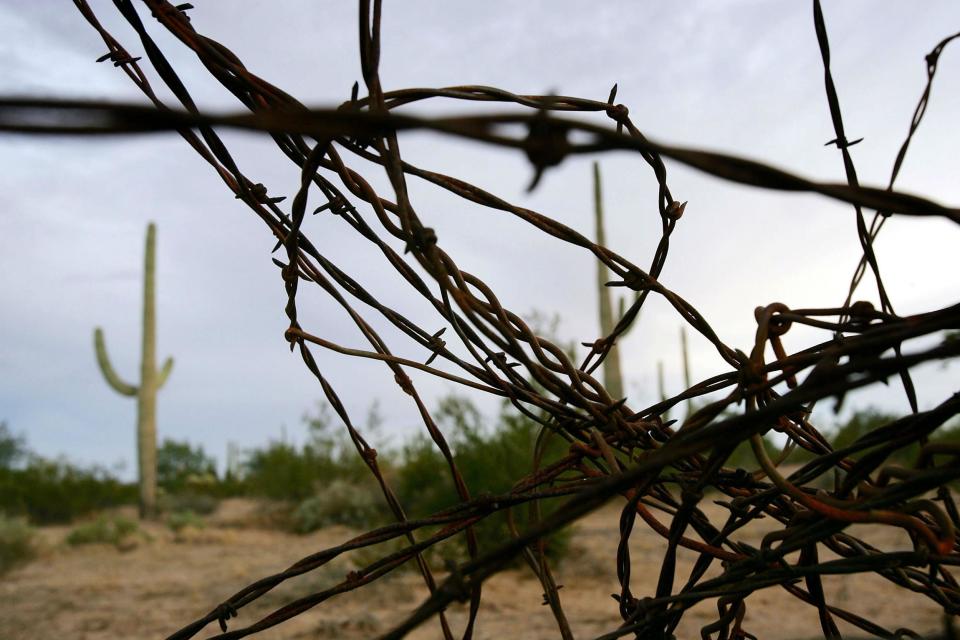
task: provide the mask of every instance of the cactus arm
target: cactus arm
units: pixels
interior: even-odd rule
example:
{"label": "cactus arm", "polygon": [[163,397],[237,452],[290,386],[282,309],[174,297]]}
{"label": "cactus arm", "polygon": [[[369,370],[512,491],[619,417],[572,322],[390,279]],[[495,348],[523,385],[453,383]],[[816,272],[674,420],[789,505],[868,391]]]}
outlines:
{"label": "cactus arm", "polygon": [[173,367],[174,362],[172,357],[168,357],[165,361],[162,368],[158,374],[157,381],[157,388],[158,390],[163,387]]}
{"label": "cactus arm", "polygon": [[116,391],[122,395],[129,396],[136,396],[140,390],[137,387],[126,383],[120,378],[113,368],[109,360],[106,349],[102,329],[98,327],[95,330],[94,335],[95,351],[99,367],[109,385]]}

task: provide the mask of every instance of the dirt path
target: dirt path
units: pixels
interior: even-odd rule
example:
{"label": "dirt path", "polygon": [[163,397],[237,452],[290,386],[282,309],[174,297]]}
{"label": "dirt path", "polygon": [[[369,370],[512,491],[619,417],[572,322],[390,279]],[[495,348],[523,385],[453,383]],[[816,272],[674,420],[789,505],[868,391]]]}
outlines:
{"label": "dirt path", "polygon": [[[72,548],[62,544],[66,529],[46,529],[41,533],[48,547],[39,560],[0,578],[0,640],[162,638],[207,611],[253,580],[278,571],[306,555],[345,541],[353,532],[336,526],[305,536],[295,536],[275,531],[235,527],[253,507],[246,501],[227,501],[205,530],[190,531],[177,542],[171,532],[160,526],[146,528],[152,539],[124,553],[108,545]],[[577,638],[591,638],[614,629],[621,623],[611,594],[619,591],[613,566],[619,511],[610,506],[580,522],[573,537],[573,553],[556,571],[564,608]],[[411,612],[427,594],[418,575],[409,571],[331,601],[256,637],[268,639],[375,638]],[[476,630],[476,638],[558,638],[555,624],[548,607],[541,606],[542,589],[528,571],[512,570],[493,577],[484,587],[483,605]],[[923,633],[941,627],[940,613],[934,602],[870,576],[838,577],[825,577],[825,591],[835,602],[892,629],[906,626]],[[775,587],[750,596],[745,628],[763,640],[819,638],[817,611]],[[230,622],[231,629],[248,624],[295,598],[337,583],[353,566],[346,558],[269,593]],[[637,597],[655,592],[664,543],[659,537],[639,527],[631,541],[633,583]],[[715,618],[715,604],[703,603],[684,616],[677,638],[699,638],[701,627]],[[896,531],[867,531],[871,542],[885,548],[906,548],[909,542]],[[447,612],[454,629],[462,629],[467,608],[457,604]],[[411,637],[421,639],[441,637],[434,621],[417,630]],[[678,583],[692,567],[693,553],[681,553],[678,564]],[[754,545],[760,542],[762,527],[745,535]],[[218,629],[215,623],[197,637],[213,636]]]}

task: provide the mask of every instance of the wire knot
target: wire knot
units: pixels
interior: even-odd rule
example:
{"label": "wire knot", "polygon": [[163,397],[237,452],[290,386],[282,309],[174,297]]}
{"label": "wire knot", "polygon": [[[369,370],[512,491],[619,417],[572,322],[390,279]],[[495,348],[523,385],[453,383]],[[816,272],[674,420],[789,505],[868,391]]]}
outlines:
{"label": "wire knot", "polygon": [[614,343],[607,337],[601,337],[592,342],[581,342],[582,346],[586,347],[591,349],[593,353],[602,353],[606,348],[609,343]]}
{"label": "wire knot", "polygon": [[117,51],[111,51],[96,59],[97,64],[103,62],[109,59],[113,61],[113,66],[118,67],[124,65],[133,63],[140,60],[142,57],[132,57],[128,54]]}
{"label": "wire knot", "polygon": [[425,361],[425,366],[429,365],[440,355],[440,351],[444,349],[447,343],[439,337],[445,332],[446,327],[444,327],[430,337],[427,344],[433,354]]}
{"label": "wire knot", "polygon": [[327,202],[327,203],[316,208],[312,213],[315,215],[324,211],[325,210],[329,210],[331,214],[339,216],[349,211],[352,212],[356,212],[353,207],[346,199],[339,195],[336,195]]}
{"label": "wire knot", "polygon": [[779,314],[791,311],[784,303],[775,302],[765,307],[759,307],[755,308],[755,317],[758,323],[762,323],[766,317],[768,337],[779,337],[785,334],[792,326],[792,321],[784,318]]}
{"label": "wire knot", "polygon": [[865,300],[861,300],[852,304],[848,310],[849,319],[848,324],[853,330],[863,330],[867,328],[872,320],[876,319],[879,315],[871,302]]}
{"label": "wire knot", "polygon": [[632,269],[625,274],[622,281],[612,281],[604,284],[607,286],[624,286],[637,291],[641,291],[647,288],[650,279],[648,275],[638,270]]}
{"label": "wire knot", "polygon": [[685,208],[688,203],[687,201],[682,202],[676,201],[672,201],[666,208],[664,213],[669,218],[673,220],[677,220],[681,218],[685,210]]}
{"label": "wire knot", "polygon": [[839,137],[831,140],[825,143],[824,146],[828,146],[832,144],[836,145],[837,149],[845,149],[855,145],[863,141],[865,138],[860,138],[852,141],[848,141],[845,137]]}
{"label": "wire knot", "polygon": [[[349,101],[340,106],[338,110],[360,112],[362,108],[359,102],[359,82],[354,82],[351,89],[351,97]],[[347,138],[347,142],[360,150],[363,150],[372,145],[374,141],[372,137],[358,133]]]}
{"label": "wire knot", "polygon": [[548,118],[545,111],[540,111],[529,123],[528,134],[524,144],[524,150],[528,159],[534,167],[535,173],[531,183],[527,190],[532,191],[539,182],[545,169],[558,165],[565,159],[571,149],[567,136],[567,128],[552,121]]}
{"label": "wire knot", "polygon": [[765,366],[762,361],[757,361],[748,357],[745,361],[742,361],[739,373],[739,384],[740,388],[745,390],[754,385],[763,383],[766,378]]}
{"label": "wire knot", "polygon": [[[248,187],[249,194],[251,195],[256,202],[263,204],[275,204],[281,202],[286,199],[286,196],[274,197],[268,197],[267,187],[261,183],[256,183]],[[235,195],[235,199],[243,199],[243,192],[242,192]]]}
{"label": "wire knot", "polygon": [[413,396],[414,394],[414,390],[411,379],[410,380],[409,376],[402,372],[398,372],[394,377],[395,381],[406,394]]}
{"label": "wire knot", "polygon": [[411,231],[410,238],[406,245],[404,253],[415,252],[423,253],[437,244],[437,236],[433,228],[418,226]]}
{"label": "wire knot", "polygon": [[234,606],[228,602],[224,602],[217,606],[214,612],[220,628],[222,632],[227,632],[227,623],[230,619],[238,616],[238,612]]}
{"label": "wire knot", "polygon": [[619,126],[623,124],[629,119],[629,108],[623,104],[611,104],[605,108],[606,115],[616,122]]}

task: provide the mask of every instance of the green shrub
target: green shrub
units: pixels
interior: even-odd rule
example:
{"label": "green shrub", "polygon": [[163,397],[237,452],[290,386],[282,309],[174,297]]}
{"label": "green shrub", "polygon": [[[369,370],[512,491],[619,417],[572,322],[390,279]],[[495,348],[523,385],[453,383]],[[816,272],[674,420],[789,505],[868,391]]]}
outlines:
{"label": "green shrub", "polygon": [[194,512],[189,510],[179,511],[170,514],[166,521],[167,526],[175,533],[178,533],[187,527],[197,529],[201,529],[205,528],[206,524],[202,518]]}
{"label": "green shrub", "polygon": [[[828,434],[828,439],[834,450],[849,446],[862,437],[897,420],[898,416],[886,413],[874,407],[868,407],[855,412],[844,422],[835,424]],[[930,436],[930,442],[949,443],[960,443],[960,420],[954,419],[937,428]],[[888,457],[888,462],[911,466],[915,463],[920,451],[920,444],[911,441],[908,445],[892,452]],[[790,462],[804,464],[814,459],[815,455],[797,446],[789,458]],[[876,447],[862,450],[850,456],[856,460]]]}
{"label": "green shrub", "polygon": [[[899,416],[887,413],[874,407],[870,407],[854,412],[846,421],[835,425],[828,438],[835,450],[847,447],[876,429],[886,426],[898,420]],[[960,443],[960,421],[953,420],[942,425],[930,434],[930,441],[944,443]],[[908,445],[892,452],[888,457],[888,462],[911,466],[915,463],[920,452],[920,443],[910,441]],[[791,461],[806,463],[814,458],[813,454],[798,448],[791,457]],[[877,447],[873,447],[854,453],[851,457],[856,460]]]}
{"label": "green shrub", "polygon": [[360,484],[337,479],[326,486],[317,494],[301,502],[292,515],[291,529],[302,534],[314,531],[322,527],[337,524],[366,529],[385,524],[388,520],[388,511],[378,487],[371,481]]}
{"label": "green shrub", "polygon": [[81,468],[62,460],[47,460],[31,453],[22,434],[14,435],[5,422],[0,422],[0,513],[28,518],[34,524],[66,523],[77,517],[102,509],[137,502],[137,488],[123,483],[101,467]]}
{"label": "green shrub", "polygon": [[0,422],[0,469],[10,469],[20,461],[28,456],[28,451],[25,444],[25,438],[23,434],[13,434],[10,430],[6,422]]}
{"label": "green shrub", "polygon": [[92,544],[110,544],[116,546],[125,538],[138,531],[138,525],[135,521],[121,517],[108,518],[101,515],[96,519],[78,526],[68,534],[66,541],[69,545],[74,546]]}
{"label": "green shrub", "polygon": [[277,500],[304,500],[313,493],[313,486],[318,477],[318,472],[307,455],[284,443],[272,442],[266,448],[252,451],[246,463],[246,482],[252,494]]}
{"label": "green shrub", "polygon": [[198,489],[198,485],[206,485],[212,487],[216,482],[215,461],[205,453],[201,446],[192,447],[187,441],[180,442],[165,438],[157,453],[157,477],[158,485],[167,491],[173,493],[182,491],[188,488]]}
{"label": "green shrub", "polygon": [[[342,429],[336,430],[331,427],[331,420],[326,405],[321,404],[317,415],[304,417],[310,433],[308,442],[299,449],[284,442],[271,442],[267,448],[248,452],[245,468],[244,483],[251,494],[273,499],[301,502],[315,495],[316,489],[336,479],[358,484],[368,481],[370,474],[368,469],[357,453],[353,444]],[[376,430],[378,419],[375,404],[364,430],[368,433]],[[382,465],[389,465],[388,455],[382,453],[377,461]]]}
{"label": "green shrub", "polygon": [[208,489],[207,493],[219,499],[249,495],[250,492],[248,484],[243,478],[228,472],[222,478],[218,478],[216,483]]}
{"label": "green shrub", "polygon": [[[846,423],[838,426],[836,432],[831,439],[831,443],[834,449],[844,448],[852,444],[863,436],[876,429],[897,420],[897,416],[871,408],[855,412]],[[853,455],[858,459],[862,453]]]}
{"label": "green shrub", "polygon": [[161,511],[166,513],[191,512],[200,515],[208,515],[216,511],[219,504],[218,498],[212,495],[194,490],[187,490],[176,494],[162,493],[158,501]]}
{"label": "green shrub", "polygon": [[0,513],[0,576],[17,566],[27,562],[33,558],[36,552],[33,542],[34,532],[22,518],[10,518]]}
{"label": "green shrub", "polygon": [[33,457],[23,469],[0,469],[0,511],[26,517],[34,524],[44,524],[67,523],[81,516],[104,509],[126,504],[137,504],[137,489],[135,485],[122,483],[106,470],[98,467],[83,469],[61,460],[54,461]]}
{"label": "green shrub", "polygon": [[[502,409],[496,429],[489,429],[484,426],[479,412],[468,399],[455,396],[443,398],[435,415],[453,449],[455,463],[473,496],[484,493],[499,494],[508,492],[517,480],[532,471],[538,424],[507,405]],[[401,501],[411,518],[424,517],[460,502],[447,464],[432,441],[421,434],[406,446],[395,486]],[[481,553],[501,545],[512,537],[505,512],[498,512],[488,517],[475,527]],[[549,557],[560,559],[568,549],[570,529],[564,529],[546,538],[546,552]],[[566,452],[565,442],[555,437],[549,440],[541,466],[556,460]],[[521,532],[532,524],[530,507],[525,505],[512,509],[516,525]],[[541,517],[545,517],[555,510],[566,498],[540,500]],[[457,536],[452,555],[462,558],[465,552],[464,536]]]}

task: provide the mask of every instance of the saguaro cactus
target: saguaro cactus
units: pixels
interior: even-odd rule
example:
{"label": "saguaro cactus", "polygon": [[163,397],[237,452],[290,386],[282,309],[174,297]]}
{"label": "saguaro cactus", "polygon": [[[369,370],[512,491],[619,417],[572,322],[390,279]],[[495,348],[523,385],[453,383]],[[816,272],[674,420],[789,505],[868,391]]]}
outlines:
{"label": "saguaro cactus", "polygon": [[140,517],[146,519],[153,519],[157,513],[156,501],[157,491],[156,468],[156,394],[165,382],[173,366],[172,357],[166,360],[161,370],[157,371],[155,342],[156,336],[155,301],[155,224],[149,223],[147,230],[145,257],[142,351],[140,384],[135,386],[124,382],[117,374],[109,361],[101,328],[97,327],[94,333],[95,350],[99,366],[108,384],[123,396],[137,397],[137,441],[140,494]]}
{"label": "saguaro cactus", "polygon": [[[689,389],[692,385],[688,349],[686,327],[682,325],[680,331],[682,366],[683,364],[684,389]],[[685,418],[688,418],[693,412],[693,400],[688,398],[686,401],[686,413]]]}
{"label": "saguaro cactus", "polygon": [[[610,336],[625,311],[625,298],[619,298],[616,320],[614,316],[611,289],[605,285],[610,279],[610,273],[606,264],[598,260],[597,281],[600,326],[602,337]],[[618,348],[615,344],[610,350],[603,362],[603,382],[610,396],[616,400],[625,397]],[[603,213],[602,188],[599,163],[593,162],[595,225],[595,243],[605,246],[605,235]],[[624,337],[626,332],[619,336]]]}

